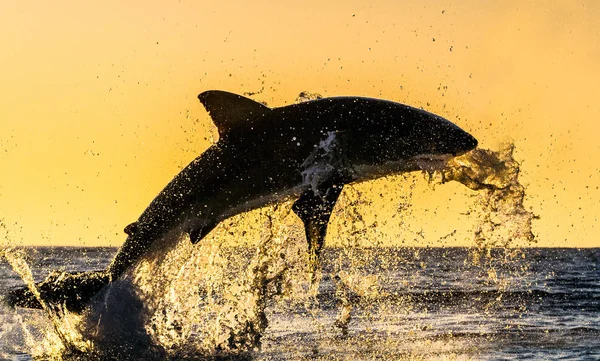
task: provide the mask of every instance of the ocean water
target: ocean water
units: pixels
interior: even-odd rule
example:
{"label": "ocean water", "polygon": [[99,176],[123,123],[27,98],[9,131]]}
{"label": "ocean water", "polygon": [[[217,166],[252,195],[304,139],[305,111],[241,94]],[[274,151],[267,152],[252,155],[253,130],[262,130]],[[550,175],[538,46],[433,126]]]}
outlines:
{"label": "ocean water", "polygon": [[[312,288],[304,284],[294,291],[296,279],[291,278],[266,294],[263,308],[266,321],[258,327],[259,341],[237,353],[234,349],[224,353],[210,354],[205,329],[235,327],[206,316],[215,309],[197,308],[204,313],[201,317],[190,312],[189,298],[183,303],[171,293],[160,315],[177,319],[183,325],[169,328],[169,333],[155,331],[165,321],[154,316],[145,318],[144,331],[151,335],[146,343],[130,342],[124,337],[110,338],[110,346],[95,339],[95,352],[78,354],[74,359],[219,359],[284,360],[600,360],[600,249],[494,249],[486,251],[467,248],[326,248],[322,256],[323,271],[319,285]],[[59,359],[69,357],[52,349],[50,319],[43,311],[14,309],[0,306],[0,360]],[[28,248],[26,259],[36,279],[41,280],[52,270],[82,271],[103,268],[109,263],[117,249],[109,248]],[[247,270],[257,255],[256,248],[230,248],[223,257],[226,261],[212,286],[235,279],[252,278]],[[208,286],[179,269],[179,281],[202,300],[209,299],[225,308],[224,300],[234,291],[201,291]],[[23,280],[3,261],[0,265],[0,294],[23,284]],[[221,318],[241,318],[240,310],[229,307],[220,311]],[[190,324],[195,324],[184,342],[176,335],[190,329]],[[117,343],[127,344],[113,353],[111,346]],[[115,324],[98,332],[110,335]],[[195,349],[189,344],[204,344]]]}

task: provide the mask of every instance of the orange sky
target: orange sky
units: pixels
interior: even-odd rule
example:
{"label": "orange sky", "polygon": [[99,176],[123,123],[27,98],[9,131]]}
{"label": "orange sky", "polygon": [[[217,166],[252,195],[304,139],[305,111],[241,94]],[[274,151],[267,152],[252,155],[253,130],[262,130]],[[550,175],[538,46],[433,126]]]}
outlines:
{"label": "orange sky", "polygon": [[[597,134],[600,111],[597,88],[600,83],[600,3],[593,1],[582,2],[397,1],[221,1],[22,1],[0,3],[0,65],[2,76],[0,116],[0,218],[8,226],[10,239],[16,243],[54,245],[120,245],[124,238],[122,227],[135,220],[159,190],[185,165],[205,149],[216,134],[196,97],[199,91],[221,89],[240,93],[263,91],[253,97],[275,107],[292,102],[302,90],[329,95],[355,95],[380,97],[422,107],[452,120],[479,138],[481,147],[497,148],[501,141],[515,140],[518,158],[523,164],[522,180],[528,185],[528,205],[541,217],[534,230],[541,246],[599,246],[597,216],[600,212],[600,145]],[[423,191],[414,200],[413,224],[425,223],[433,242],[437,234],[447,234],[465,220],[451,218],[460,209],[468,190],[452,186],[445,190]],[[401,183],[390,184],[399,195]],[[465,243],[458,237],[446,245]]]}

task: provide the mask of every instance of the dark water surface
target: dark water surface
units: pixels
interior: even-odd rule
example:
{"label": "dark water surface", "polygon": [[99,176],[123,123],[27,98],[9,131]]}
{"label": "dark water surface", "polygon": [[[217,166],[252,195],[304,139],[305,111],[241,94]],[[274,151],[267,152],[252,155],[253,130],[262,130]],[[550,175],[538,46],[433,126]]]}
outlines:
{"label": "dark water surface", "polygon": [[[488,256],[466,248],[371,248],[359,250],[365,260],[358,265],[350,260],[345,264],[344,249],[325,249],[323,256],[323,276],[317,296],[311,304],[297,304],[275,299],[268,304],[266,311],[269,324],[262,338],[262,347],[248,356],[257,360],[387,360],[391,359],[430,360],[504,360],[519,359],[542,360],[600,360],[600,249],[549,249],[495,250]],[[116,251],[112,248],[31,248],[28,261],[37,280],[43,279],[52,269],[63,269],[73,271],[95,270],[106,266]],[[24,314],[37,311],[14,310],[0,307],[0,359],[30,359],[27,339],[32,336],[24,332]],[[0,292],[24,284],[6,263],[0,263]],[[339,321],[345,307],[348,312],[344,327],[334,326]],[[246,249],[237,249],[231,252],[252,253]],[[377,281],[370,287],[374,276]]]}

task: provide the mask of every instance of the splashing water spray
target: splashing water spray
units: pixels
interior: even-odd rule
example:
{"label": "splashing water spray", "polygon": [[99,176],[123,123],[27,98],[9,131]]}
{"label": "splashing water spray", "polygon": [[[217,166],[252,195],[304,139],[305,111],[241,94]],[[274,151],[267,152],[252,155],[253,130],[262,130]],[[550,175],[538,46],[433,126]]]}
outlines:
{"label": "splashing water spray", "polygon": [[446,168],[440,171],[435,182],[444,183],[451,181],[459,182],[469,188],[478,192],[476,201],[472,208],[471,214],[475,214],[477,218],[473,233],[473,241],[476,247],[473,257],[474,264],[479,263],[483,257],[490,258],[492,249],[496,248],[516,250],[508,253],[509,258],[518,256],[516,251],[519,246],[530,246],[536,242],[532,229],[532,221],[538,218],[534,213],[526,209],[524,203],[527,189],[519,182],[520,165],[514,158],[514,144],[504,144],[498,152],[484,149],[476,149],[462,156],[450,160]]}
{"label": "splashing water spray", "polygon": [[82,354],[89,350],[89,343],[83,340],[80,334],[71,326],[77,317],[70,314],[59,305],[52,307],[45,302],[36,286],[32,272],[26,260],[26,255],[24,249],[20,249],[11,245],[10,238],[6,226],[0,221],[0,225],[4,232],[4,239],[0,253],[0,258],[4,258],[10,266],[20,277],[38,301],[51,324],[53,333],[46,333],[46,338],[51,354],[61,354],[71,356]]}

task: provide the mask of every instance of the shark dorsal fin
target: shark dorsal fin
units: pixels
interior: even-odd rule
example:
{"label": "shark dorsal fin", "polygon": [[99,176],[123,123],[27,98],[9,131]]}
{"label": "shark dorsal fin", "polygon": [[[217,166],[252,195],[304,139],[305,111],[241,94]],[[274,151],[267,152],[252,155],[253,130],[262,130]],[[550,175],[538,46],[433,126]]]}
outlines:
{"label": "shark dorsal fin", "polygon": [[198,98],[210,115],[218,129],[220,135],[225,134],[231,128],[237,124],[251,118],[265,114],[271,109],[262,104],[240,95],[223,91],[211,90],[199,94]]}

